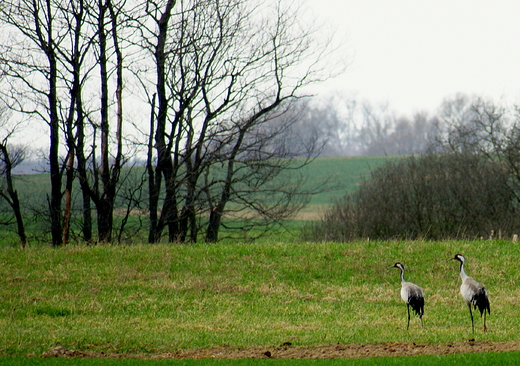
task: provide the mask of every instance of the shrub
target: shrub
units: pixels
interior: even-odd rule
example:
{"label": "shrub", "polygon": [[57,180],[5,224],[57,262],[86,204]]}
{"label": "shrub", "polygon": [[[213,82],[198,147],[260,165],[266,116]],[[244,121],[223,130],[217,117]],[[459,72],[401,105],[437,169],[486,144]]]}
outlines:
{"label": "shrub", "polygon": [[452,239],[488,237],[492,231],[506,235],[520,232],[520,219],[515,192],[510,184],[511,178],[507,170],[500,164],[477,154],[456,154],[436,155],[432,154],[392,161],[372,172],[370,179],[363,182],[358,190],[339,199],[324,215],[321,221],[311,224],[304,229],[305,239],[319,241],[324,240],[347,241],[362,238],[383,240],[394,239]]}

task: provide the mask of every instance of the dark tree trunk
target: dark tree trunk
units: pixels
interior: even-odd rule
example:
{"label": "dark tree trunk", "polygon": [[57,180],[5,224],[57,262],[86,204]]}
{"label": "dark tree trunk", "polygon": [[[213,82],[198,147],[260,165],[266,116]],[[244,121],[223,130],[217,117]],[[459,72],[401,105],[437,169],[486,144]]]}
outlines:
{"label": "dark tree trunk", "polygon": [[[101,136],[101,147],[100,145],[101,159],[100,175],[102,186],[104,192],[108,187],[110,180],[109,145],[109,136],[110,132],[109,119],[109,106],[108,83],[109,78],[108,74],[107,57],[107,39],[105,19],[107,7],[103,0],[99,0],[98,6],[99,12],[98,27],[99,49],[100,82],[101,90],[100,126]],[[97,211],[98,225],[98,242],[109,242],[111,239],[111,223],[109,210],[111,206],[109,198],[103,193],[101,197],[96,197],[95,202]]]}
{"label": "dark tree trunk", "polygon": [[166,195],[163,206],[162,211],[157,230],[159,236],[160,235],[164,227],[168,227],[168,242],[172,243],[178,241],[179,237],[179,228],[177,202],[175,194],[167,184],[166,189]]}
{"label": "dark tree trunk", "polygon": [[[159,193],[161,188],[161,179],[159,175],[163,176],[166,188],[166,193],[163,205],[160,220],[156,217],[150,216],[150,220],[151,224],[149,236],[150,242],[156,242],[161,238],[163,228],[167,226],[169,233],[169,242],[173,242],[177,240],[178,232],[177,204],[175,195],[174,166],[171,155],[172,153],[171,144],[166,144],[166,129],[168,110],[168,98],[166,92],[166,58],[165,47],[167,39],[169,22],[172,10],[176,3],[176,0],[169,0],[160,18],[156,20],[158,27],[157,44],[155,48],[155,59],[157,71],[157,97],[158,101],[157,122],[155,133],[155,145],[157,152],[156,182],[150,195],[150,215],[157,215]],[[154,226],[153,222],[157,222]]]}
{"label": "dark tree trunk", "polygon": [[75,151],[77,162],[77,170],[79,178],[82,195],[82,228],[83,240],[88,244],[92,244],[92,224],[91,201],[88,184],[87,169],[86,159],[84,154],[85,150],[85,117],[82,94],[81,76],[82,62],[82,55],[80,51],[81,47],[82,27],[84,23],[85,9],[83,0],[80,0],[77,5],[76,12],[74,17],[75,21],[74,33],[75,45],[72,61],[73,83],[73,88],[71,92],[71,98],[75,101],[76,123],[75,122],[76,132]]}
{"label": "dark tree trunk", "polygon": [[12,194],[12,201],[13,201],[12,205],[16,220],[17,224],[17,232],[20,238],[20,240],[22,248],[26,248],[25,247],[27,243],[27,238],[25,232],[25,228],[21,212],[20,205],[17,193],[17,191],[13,191]]}
{"label": "dark tree trunk", "polygon": [[209,243],[214,243],[218,241],[219,229],[221,224],[221,220],[223,211],[223,208],[218,205],[210,212],[210,215],[207,227],[205,241]]}
{"label": "dark tree trunk", "polygon": [[109,197],[107,195],[106,199],[101,199],[97,205],[97,210],[98,232],[98,241],[102,243],[108,243],[112,241],[113,219],[113,197]]}
{"label": "dark tree trunk", "polygon": [[226,179],[221,195],[219,202],[211,209],[209,220],[207,225],[206,236],[205,241],[209,243],[214,243],[218,241],[218,237],[223,213],[226,205],[229,200],[231,188],[231,180],[233,176],[234,171],[233,170],[234,162],[230,161],[228,164],[228,171]]}
{"label": "dark tree trunk", "polygon": [[[153,164],[153,134],[154,133],[150,133],[148,141],[147,154],[147,161],[146,166],[148,177],[149,203],[149,220],[148,243],[157,243],[161,238],[157,236],[158,216],[158,205],[160,193],[162,175],[156,173]],[[155,129],[155,111],[156,94],[154,94],[151,102],[150,125],[150,131],[153,132]]]}
{"label": "dark tree trunk", "polygon": [[[101,107],[100,111],[101,115],[100,127],[101,133],[101,162],[100,175],[103,192],[100,197],[91,190],[91,195],[95,195],[93,199],[96,205],[98,221],[98,240],[101,242],[109,242],[112,240],[113,222],[113,212],[116,193],[116,188],[119,178],[122,165],[122,124],[123,120],[122,107],[123,69],[123,59],[121,50],[119,46],[119,40],[117,32],[117,15],[111,1],[107,1],[104,3],[100,0],[98,4],[99,8],[98,31],[100,53],[99,58],[101,90]],[[107,26],[105,23],[105,17],[108,10],[111,23],[111,32],[116,58],[116,133],[115,137],[117,146],[114,161],[110,166],[109,150],[110,138],[109,102],[108,85],[109,79],[107,55]]]}
{"label": "dark tree trunk", "polygon": [[54,47],[55,41],[53,38],[53,30],[51,4],[51,0],[46,0],[48,20],[47,40],[43,42],[43,36],[40,37],[42,41],[42,48],[45,52],[49,63],[49,69],[48,80],[49,84],[48,99],[50,135],[49,160],[50,166],[51,195],[49,203],[51,226],[52,246],[58,246],[62,245],[62,229],[61,204],[62,194],[61,190],[62,178],[60,168],[59,154],[60,132],[57,93],[57,61]]}
{"label": "dark tree trunk", "polygon": [[6,194],[0,190],[0,195],[8,202],[12,209],[16,219],[17,227],[17,232],[19,236],[22,248],[26,248],[25,247],[27,243],[27,238],[25,232],[25,228],[22,215],[18,196],[17,192],[14,188],[14,183],[12,177],[12,173],[13,165],[6,145],[0,143],[0,150],[3,156],[2,160],[5,165],[5,178],[7,191]]}
{"label": "dark tree trunk", "polygon": [[92,224],[91,201],[91,196],[90,187],[88,181],[87,164],[84,152],[85,150],[85,142],[84,119],[81,107],[78,111],[77,134],[77,143],[76,147],[77,153],[77,169],[82,195],[82,216],[83,220],[82,231],[84,240],[87,244],[91,244],[93,240],[92,235]]}
{"label": "dark tree trunk", "polygon": [[51,121],[50,146],[49,154],[50,162],[51,197],[49,203],[51,226],[52,246],[58,246],[62,245],[62,235],[61,212],[61,200],[62,196],[61,189],[61,176],[58,152],[59,137],[59,128],[58,123]]}
{"label": "dark tree trunk", "polygon": [[64,245],[68,244],[70,235],[70,228],[72,216],[72,194],[74,175],[74,146],[69,144],[69,151],[68,156],[66,160],[66,165],[65,169],[66,171],[65,194],[65,202],[63,220],[63,234],[62,241]]}

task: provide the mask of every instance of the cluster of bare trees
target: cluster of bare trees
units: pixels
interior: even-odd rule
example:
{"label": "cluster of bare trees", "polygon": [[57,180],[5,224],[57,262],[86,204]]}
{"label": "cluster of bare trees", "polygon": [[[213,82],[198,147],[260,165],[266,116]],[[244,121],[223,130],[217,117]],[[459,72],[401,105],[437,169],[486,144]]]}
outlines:
{"label": "cluster of bare trees", "polygon": [[[45,122],[49,139],[47,156],[50,175],[50,191],[47,198],[52,244],[57,246],[69,242],[77,205],[79,209],[80,237],[87,242],[110,242],[114,240],[114,210],[117,197],[125,196],[127,216],[134,207],[146,208],[149,225],[148,241],[154,243],[166,236],[170,242],[195,241],[205,227],[205,241],[217,241],[224,214],[241,221],[240,229],[253,220],[271,223],[293,214],[304,201],[297,176],[290,171],[308,163],[320,149],[313,136],[298,136],[299,130],[290,127],[296,122],[292,115],[284,116],[304,94],[301,88],[328,77],[338,70],[323,62],[328,55],[329,44],[313,36],[314,29],[301,24],[298,10],[278,2],[256,2],[252,0],[74,0],[5,0],[0,3],[0,22],[4,31],[0,38],[0,97],[17,119],[35,127]],[[128,160],[141,155],[146,161],[146,177],[129,185]],[[8,150],[2,150],[6,169],[10,170]],[[94,233],[93,212],[96,217],[98,234]],[[16,201],[6,189],[6,195],[14,205]],[[296,150],[291,142],[300,138]]]}
{"label": "cluster of bare trees", "polygon": [[337,95],[332,97],[325,102],[321,99],[307,104],[305,112],[300,119],[299,124],[302,130],[312,131],[316,130],[319,140],[324,142],[323,156],[386,155],[420,154],[427,152],[433,141],[435,141],[441,127],[439,115],[430,116],[426,113],[417,113],[411,117],[398,115],[387,103],[376,104],[365,101],[360,101],[355,98]]}
{"label": "cluster of bare trees", "polygon": [[[135,232],[128,229],[130,219],[139,216],[138,225],[146,225],[148,243],[164,240],[171,242],[218,241],[221,226],[247,233],[252,226],[268,227],[291,216],[304,205],[311,191],[302,190],[304,179],[298,171],[317,155],[406,154],[436,153],[477,155],[487,161],[480,166],[498,165],[506,174],[512,209],[516,209],[520,180],[520,136],[517,114],[482,99],[459,96],[445,102],[436,116],[417,114],[411,118],[397,117],[387,106],[356,102],[353,98],[332,99],[324,105],[304,103],[305,87],[329,77],[341,69],[341,58],[331,59],[332,45],[301,19],[298,9],[279,1],[233,0],[5,0],[0,3],[0,125],[2,132],[0,139],[0,199],[13,214],[11,219],[0,219],[0,224],[15,226],[23,246],[28,241],[23,219],[34,214],[18,195],[12,169],[24,158],[24,149],[16,144],[22,136],[30,136],[33,131],[44,129],[48,147],[45,156],[51,183],[44,201],[49,239],[56,247],[76,238],[87,243],[119,241]],[[144,162],[140,175],[131,169],[134,161]]]}

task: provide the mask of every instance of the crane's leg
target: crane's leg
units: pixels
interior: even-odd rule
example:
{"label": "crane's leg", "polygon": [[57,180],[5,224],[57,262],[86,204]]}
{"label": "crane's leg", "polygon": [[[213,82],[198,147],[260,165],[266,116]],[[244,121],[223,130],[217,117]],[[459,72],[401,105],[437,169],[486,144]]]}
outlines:
{"label": "crane's leg", "polygon": [[486,312],[484,309],[484,332],[487,332],[486,321]]}
{"label": "crane's leg", "polygon": [[468,306],[470,314],[472,326],[472,331],[474,334],[474,322],[471,306],[471,304],[468,304]]}
{"label": "crane's leg", "polygon": [[422,320],[422,315],[420,315],[420,319],[422,328],[424,328],[423,319]]}
{"label": "crane's leg", "polygon": [[408,317],[407,330],[409,329],[410,319],[410,306],[411,305],[407,304]]}

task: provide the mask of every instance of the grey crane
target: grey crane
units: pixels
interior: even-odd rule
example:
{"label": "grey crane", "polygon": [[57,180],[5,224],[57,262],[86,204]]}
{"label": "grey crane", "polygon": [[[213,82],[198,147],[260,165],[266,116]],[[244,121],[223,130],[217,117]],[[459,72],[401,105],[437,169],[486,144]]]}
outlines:
{"label": "grey crane", "polygon": [[410,306],[412,309],[419,317],[421,321],[421,326],[424,328],[422,317],[424,313],[424,293],[422,289],[416,284],[405,280],[404,275],[405,268],[403,264],[399,262],[390,267],[394,267],[400,269],[401,289],[400,293],[402,300],[406,303],[407,307],[408,315],[407,330],[409,329],[410,319]]}
{"label": "grey crane", "polygon": [[460,293],[468,306],[472,324],[472,330],[474,333],[474,322],[472,310],[472,305],[474,309],[478,308],[482,317],[484,317],[484,332],[487,332],[486,323],[486,311],[490,316],[490,305],[486,289],[483,285],[470,277],[464,272],[465,257],[461,254],[457,254],[450,260],[456,260],[460,262],[460,275],[462,282],[460,289]]}

